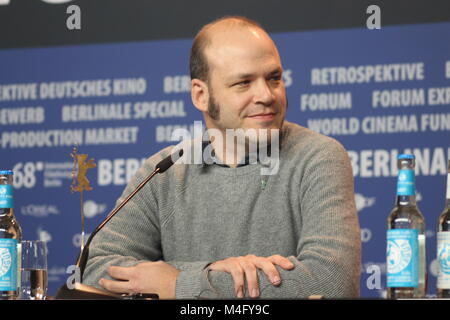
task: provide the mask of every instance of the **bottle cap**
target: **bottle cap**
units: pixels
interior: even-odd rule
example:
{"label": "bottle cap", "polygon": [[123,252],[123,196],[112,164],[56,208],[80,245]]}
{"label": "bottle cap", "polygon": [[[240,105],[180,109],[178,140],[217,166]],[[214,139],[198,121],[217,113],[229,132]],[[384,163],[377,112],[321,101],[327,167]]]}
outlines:
{"label": "bottle cap", "polygon": [[0,175],[13,175],[13,171],[11,170],[0,170]]}
{"label": "bottle cap", "polygon": [[415,156],[411,154],[400,154],[398,157],[398,159],[415,159]]}

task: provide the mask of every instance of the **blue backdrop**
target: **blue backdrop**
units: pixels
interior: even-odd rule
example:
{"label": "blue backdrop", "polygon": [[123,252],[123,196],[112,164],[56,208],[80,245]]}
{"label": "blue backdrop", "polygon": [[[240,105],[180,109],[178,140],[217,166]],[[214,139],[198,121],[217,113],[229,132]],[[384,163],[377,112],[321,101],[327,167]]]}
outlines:
{"label": "blue backdrop", "polygon": [[[86,230],[90,233],[112,208],[128,180],[144,159],[171,143],[169,134],[178,126],[191,129],[195,120],[202,120],[202,116],[191,104],[188,59],[192,39],[179,40],[5,50],[0,51],[0,168],[15,170],[15,212],[24,232],[24,239],[43,239],[48,241],[50,295],[66,281],[66,267],[73,264],[79,252],[80,236],[79,194],[70,192],[72,161],[70,153],[75,142],[80,144],[80,153],[86,153],[97,162],[97,169],[87,173],[94,190],[85,193]],[[450,23],[384,27],[380,30],[356,29],[283,33],[272,35],[279,48],[283,63],[289,103],[287,119],[336,138],[347,148],[354,170],[357,203],[363,246],[361,297],[378,297],[385,295],[385,275],[386,219],[395,202],[396,158],[398,153],[413,152],[417,158],[417,178],[418,204],[427,221],[427,254],[429,277],[429,294],[435,294],[436,273],[435,254],[436,220],[445,202],[446,163],[450,153]]]}

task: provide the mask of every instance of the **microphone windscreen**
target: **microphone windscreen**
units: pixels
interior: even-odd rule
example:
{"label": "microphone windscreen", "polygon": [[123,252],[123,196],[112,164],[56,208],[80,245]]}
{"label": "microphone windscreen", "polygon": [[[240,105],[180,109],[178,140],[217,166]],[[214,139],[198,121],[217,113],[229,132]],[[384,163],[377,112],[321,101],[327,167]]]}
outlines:
{"label": "microphone windscreen", "polygon": [[170,155],[162,160],[156,165],[156,169],[159,169],[159,173],[162,173],[169,169],[183,154],[183,149],[180,149],[179,151],[175,153]]}

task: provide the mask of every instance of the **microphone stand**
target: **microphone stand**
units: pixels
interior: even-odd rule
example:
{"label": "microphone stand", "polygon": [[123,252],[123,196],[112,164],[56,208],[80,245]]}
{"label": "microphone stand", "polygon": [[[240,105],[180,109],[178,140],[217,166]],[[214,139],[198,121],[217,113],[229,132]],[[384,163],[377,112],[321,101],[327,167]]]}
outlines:
{"label": "microphone stand", "polygon": [[[80,279],[82,280],[89,254],[89,247],[93,238],[118,212],[158,173],[162,173],[169,169],[183,154],[183,150],[181,148],[176,155],[172,154],[159,162],[152,173],[147,177],[116,207],[115,207],[92,233],[88,239],[85,246],[80,253],[75,264],[76,268],[80,270]],[[65,283],[59,290],[54,298],[59,299],[150,299],[159,299],[158,295],[153,293],[149,294],[144,294],[140,293],[133,295],[121,295],[80,283],[76,282],[71,290]]]}

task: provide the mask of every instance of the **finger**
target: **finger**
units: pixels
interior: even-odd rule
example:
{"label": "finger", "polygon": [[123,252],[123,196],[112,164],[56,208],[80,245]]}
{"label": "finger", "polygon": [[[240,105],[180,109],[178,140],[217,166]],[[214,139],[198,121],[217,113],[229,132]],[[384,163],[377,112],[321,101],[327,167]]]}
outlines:
{"label": "finger", "polygon": [[114,266],[110,266],[108,269],[108,274],[113,278],[119,280],[129,280],[131,276],[132,268],[134,267],[124,267]]}
{"label": "finger", "polygon": [[238,263],[229,266],[229,270],[233,279],[235,290],[236,295],[239,299],[244,297],[244,272],[241,267]]}
{"label": "finger", "polygon": [[231,271],[228,264],[224,261],[226,260],[222,260],[215,262],[209,265],[208,268],[209,270],[216,271],[220,271],[230,273]]}
{"label": "finger", "polygon": [[244,273],[236,259],[237,258],[229,258],[223,260],[217,261],[211,264],[208,268],[213,271],[220,271],[230,273],[233,279],[236,297],[239,298],[244,298]]}
{"label": "finger", "polygon": [[278,265],[284,269],[289,270],[294,268],[296,266],[288,259],[280,255],[274,255],[267,258],[274,264]]}
{"label": "finger", "polygon": [[117,281],[103,278],[99,280],[99,284],[104,288],[109,291],[117,293],[131,293],[130,284],[128,281]]}
{"label": "finger", "polygon": [[261,258],[256,264],[256,266],[264,272],[268,279],[272,284],[277,286],[281,284],[281,277],[273,262],[270,260],[265,258]]}
{"label": "finger", "polygon": [[241,265],[243,269],[245,274],[245,278],[247,282],[247,286],[250,297],[255,298],[259,297],[259,283],[258,279],[257,270],[253,261],[249,262],[245,260],[241,262]]}

